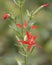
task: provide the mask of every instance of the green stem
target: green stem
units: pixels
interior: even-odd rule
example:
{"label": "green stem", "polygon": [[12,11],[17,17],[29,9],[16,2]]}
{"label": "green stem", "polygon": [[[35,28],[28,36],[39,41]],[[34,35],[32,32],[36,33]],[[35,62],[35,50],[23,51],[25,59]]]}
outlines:
{"label": "green stem", "polygon": [[26,56],[24,57],[25,61],[25,65],[28,65],[28,57]]}
{"label": "green stem", "polygon": [[[21,16],[22,26],[23,24],[23,18],[22,7],[20,5],[20,12]],[[25,56],[24,57],[25,65],[28,65],[28,60],[27,56]],[[25,50],[24,45],[22,45],[26,54],[27,55],[26,48]],[[23,35],[23,27],[22,29],[22,37]]]}
{"label": "green stem", "polygon": [[35,15],[44,7],[42,6],[38,7],[32,14],[33,15]]}
{"label": "green stem", "polygon": [[[20,8],[21,20],[23,26],[23,18],[22,7],[20,7]],[[22,37],[23,35],[23,27],[22,29]]]}

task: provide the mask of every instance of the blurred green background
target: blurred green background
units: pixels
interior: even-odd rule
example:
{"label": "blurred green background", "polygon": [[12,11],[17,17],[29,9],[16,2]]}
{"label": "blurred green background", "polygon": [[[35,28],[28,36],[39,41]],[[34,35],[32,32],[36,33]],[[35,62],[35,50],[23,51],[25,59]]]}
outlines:
{"label": "blurred green background", "polygon": [[[33,17],[36,18],[32,21],[36,21],[34,22],[41,27],[40,28],[39,30],[36,30],[36,32],[41,34],[41,36],[39,38],[38,43],[44,47],[41,49],[35,48],[35,49],[32,55],[29,59],[29,65],[52,65],[52,0],[26,0],[24,6],[23,7],[23,11],[24,13],[26,9],[29,9],[30,12],[32,9],[36,9],[41,5],[47,3],[51,4],[50,5],[49,7],[44,8],[35,16]],[[20,14],[19,9],[14,3],[13,0],[0,0],[0,65],[17,65],[16,58],[18,58],[22,60],[23,59],[23,55],[22,57],[18,52],[19,48],[16,46],[14,45],[18,43],[17,42],[14,31],[13,30],[9,28],[10,23],[11,25],[11,21],[14,22],[11,20],[9,19],[5,20],[7,21],[3,20],[3,15],[6,13],[10,13],[14,18],[15,16]],[[17,1],[19,0],[15,0]]]}

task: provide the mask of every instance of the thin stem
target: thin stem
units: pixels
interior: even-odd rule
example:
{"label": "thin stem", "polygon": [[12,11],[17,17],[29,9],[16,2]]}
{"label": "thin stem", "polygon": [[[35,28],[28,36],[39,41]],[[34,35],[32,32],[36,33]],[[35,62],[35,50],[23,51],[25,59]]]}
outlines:
{"label": "thin stem", "polygon": [[36,15],[43,7],[44,6],[41,6],[39,7],[35,10],[36,11],[32,13],[32,15]]}
{"label": "thin stem", "polygon": [[[24,56],[25,65],[28,65],[28,55],[26,49],[25,49],[23,44],[21,44],[26,54],[26,56]],[[23,18],[22,7],[20,7],[20,13],[22,25],[23,25]],[[22,37],[23,35],[23,27],[22,29]]]}
{"label": "thin stem", "polygon": [[[22,25],[23,26],[23,16],[21,4],[20,5],[20,13]],[[23,44],[21,44],[25,52],[26,54],[26,50]],[[23,36],[23,28],[22,29],[22,36]],[[22,38],[23,38],[23,37],[22,37]]]}
{"label": "thin stem", "polygon": [[[20,7],[20,10],[21,20],[23,26],[23,18],[22,7]],[[23,35],[23,27],[22,29],[22,37]]]}
{"label": "thin stem", "polygon": [[28,65],[28,57],[26,56],[24,57],[25,63],[25,65]]}
{"label": "thin stem", "polygon": [[20,54],[24,56],[28,56],[23,53],[19,51]]}

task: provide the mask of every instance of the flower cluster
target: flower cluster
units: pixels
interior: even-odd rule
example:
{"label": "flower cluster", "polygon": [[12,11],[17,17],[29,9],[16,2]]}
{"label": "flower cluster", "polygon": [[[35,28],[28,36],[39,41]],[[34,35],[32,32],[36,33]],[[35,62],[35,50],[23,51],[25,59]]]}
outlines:
{"label": "flower cluster", "polygon": [[[20,42],[23,44],[27,44],[28,46],[28,51],[30,51],[32,47],[33,46],[37,46],[41,48],[43,48],[37,44],[35,43],[37,42],[33,42],[36,40],[37,36],[38,35],[33,36],[29,33],[31,32],[26,31],[27,41],[21,40],[17,41]],[[28,23],[25,19],[24,21],[24,22],[23,26],[22,24],[16,24],[16,26],[18,26],[20,28],[27,28],[28,27]],[[37,26],[33,26],[35,25],[31,26],[31,29],[35,29],[39,27]]]}

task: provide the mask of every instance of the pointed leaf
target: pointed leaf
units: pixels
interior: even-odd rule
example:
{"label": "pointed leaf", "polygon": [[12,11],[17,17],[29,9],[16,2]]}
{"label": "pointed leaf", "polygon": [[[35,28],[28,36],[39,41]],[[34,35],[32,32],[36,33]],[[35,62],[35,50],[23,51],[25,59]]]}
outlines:
{"label": "pointed leaf", "polygon": [[30,16],[30,13],[27,9],[26,11],[28,16]]}

